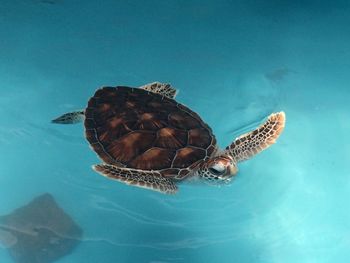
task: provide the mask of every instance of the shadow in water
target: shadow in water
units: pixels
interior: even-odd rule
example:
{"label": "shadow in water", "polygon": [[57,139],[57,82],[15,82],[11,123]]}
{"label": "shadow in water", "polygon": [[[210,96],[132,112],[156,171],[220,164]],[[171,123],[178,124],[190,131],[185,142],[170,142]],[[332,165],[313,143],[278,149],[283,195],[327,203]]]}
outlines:
{"label": "shadow in water", "polygon": [[79,244],[82,234],[82,229],[58,206],[53,197],[49,194],[44,194],[32,200],[29,204],[15,210],[11,214],[0,217],[0,241],[4,247],[6,247],[14,261],[18,263],[47,263],[52,262],[68,254]]}

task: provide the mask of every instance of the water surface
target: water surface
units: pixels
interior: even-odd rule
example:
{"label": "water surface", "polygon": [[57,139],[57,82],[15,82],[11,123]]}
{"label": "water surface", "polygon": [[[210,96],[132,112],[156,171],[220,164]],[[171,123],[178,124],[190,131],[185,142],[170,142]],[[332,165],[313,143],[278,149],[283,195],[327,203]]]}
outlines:
{"label": "water surface", "polygon": [[[350,197],[349,169],[350,143],[349,135],[350,129],[350,30],[350,7],[347,1],[322,2],[314,1],[270,1],[266,3],[250,1],[81,1],[51,0],[47,1],[3,0],[0,5],[0,160],[0,214],[7,214],[45,192],[51,193],[84,230],[83,242],[70,254],[57,263],[134,262],[346,262],[350,256],[350,214],[347,201]],[[181,185],[179,195],[168,196],[110,181],[92,171],[91,165],[100,162],[84,138],[82,125],[68,126],[51,125],[50,120],[65,112],[84,108],[88,99],[98,87],[105,85],[120,85],[139,86],[153,81],[168,82],[180,90],[177,100],[198,112],[213,129],[222,148],[240,134],[254,128],[271,112],[285,110],[287,117],[287,126],[278,143],[255,158],[240,165],[240,174],[230,186],[220,188],[203,185]],[[0,263],[12,262],[5,248],[0,248]]]}

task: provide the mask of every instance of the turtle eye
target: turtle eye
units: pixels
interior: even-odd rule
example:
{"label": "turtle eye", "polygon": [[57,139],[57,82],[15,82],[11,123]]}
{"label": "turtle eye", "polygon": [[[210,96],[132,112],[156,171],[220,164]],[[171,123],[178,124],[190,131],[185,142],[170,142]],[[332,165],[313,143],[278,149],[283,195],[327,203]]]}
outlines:
{"label": "turtle eye", "polygon": [[221,164],[217,164],[213,165],[214,166],[208,168],[209,172],[215,175],[222,175],[226,170],[226,168]]}

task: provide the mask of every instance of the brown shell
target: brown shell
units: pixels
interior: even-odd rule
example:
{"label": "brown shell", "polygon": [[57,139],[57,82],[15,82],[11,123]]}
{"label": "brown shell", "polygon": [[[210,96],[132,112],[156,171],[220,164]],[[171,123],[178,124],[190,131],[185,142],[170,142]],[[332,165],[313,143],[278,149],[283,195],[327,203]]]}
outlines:
{"label": "brown shell", "polygon": [[197,162],[208,158],[216,148],[216,140],[210,128],[201,119],[198,115],[186,107],[173,100],[157,94],[140,89],[127,87],[105,87],[96,91],[95,95],[89,100],[85,113],[86,117],[85,121],[86,137],[93,149],[105,163],[131,168],[147,170],[160,170],[164,175],[180,177],[187,174],[184,169],[192,166]]}

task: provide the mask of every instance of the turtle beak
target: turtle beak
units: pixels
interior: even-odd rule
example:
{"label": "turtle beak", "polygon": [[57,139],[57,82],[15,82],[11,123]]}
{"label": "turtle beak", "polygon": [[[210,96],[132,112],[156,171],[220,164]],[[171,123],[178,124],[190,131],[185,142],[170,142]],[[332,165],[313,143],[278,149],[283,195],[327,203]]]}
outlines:
{"label": "turtle beak", "polygon": [[229,169],[229,175],[231,176],[235,176],[237,174],[238,170],[237,166],[235,164],[231,164],[233,165],[230,165],[228,171]]}
{"label": "turtle beak", "polygon": [[219,178],[222,180],[222,183],[226,184],[230,183],[234,176],[237,174],[238,170],[237,166],[234,164],[232,164],[228,166],[225,174]]}

